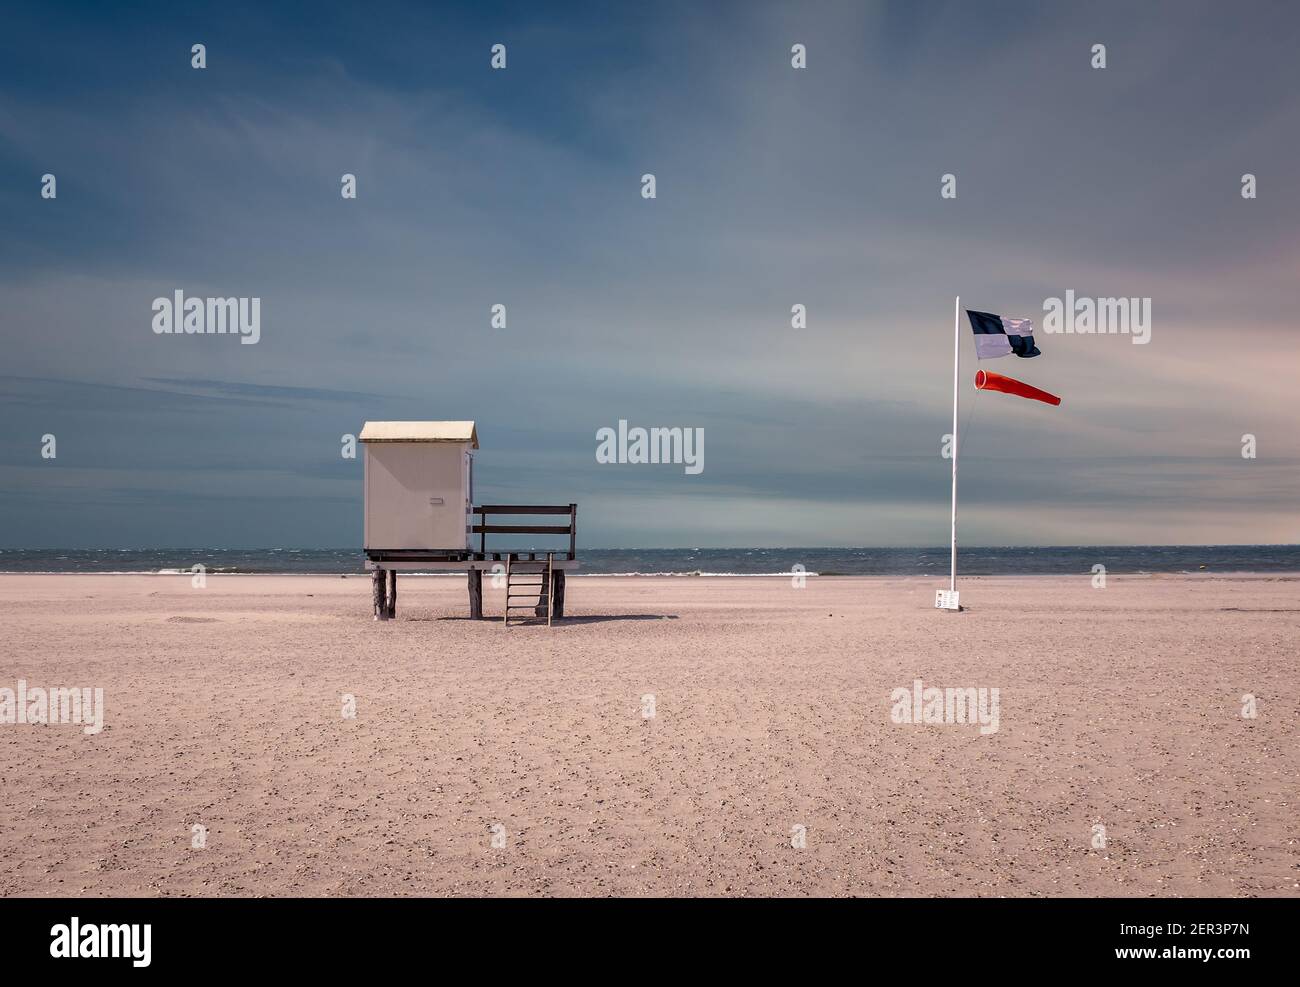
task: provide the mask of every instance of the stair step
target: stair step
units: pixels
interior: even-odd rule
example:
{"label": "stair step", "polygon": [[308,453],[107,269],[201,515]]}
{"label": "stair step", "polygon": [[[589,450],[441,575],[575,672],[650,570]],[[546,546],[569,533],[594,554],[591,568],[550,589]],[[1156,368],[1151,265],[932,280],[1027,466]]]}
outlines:
{"label": "stair step", "polygon": [[516,559],[506,555],[506,597],[504,611],[504,623],[508,627],[512,614],[521,623],[531,617],[543,620],[550,626],[553,605],[551,580],[555,570],[552,558]]}

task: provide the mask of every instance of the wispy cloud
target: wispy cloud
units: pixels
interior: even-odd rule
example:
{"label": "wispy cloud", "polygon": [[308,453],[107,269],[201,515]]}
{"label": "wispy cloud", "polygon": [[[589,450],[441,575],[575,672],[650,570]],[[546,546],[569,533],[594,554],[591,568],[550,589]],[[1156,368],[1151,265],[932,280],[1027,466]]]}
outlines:
{"label": "wispy cloud", "polygon": [[[0,284],[4,285],[1,463],[8,500],[0,544],[148,544],[163,523],[172,542],[341,544],[359,537],[360,463],[339,458],[340,439],[368,418],[477,418],[481,493],[582,502],[599,544],[901,544],[945,540],[951,297],[1007,314],[1040,317],[1044,298],[1065,292],[1152,297],[1156,322],[1149,346],[1120,337],[1048,336],[1027,377],[1067,398],[1059,410],[1028,409],[966,392],[974,416],[964,458],[966,523],[973,542],[1283,540],[1298,472],[1295,294],[1300,196],[1289,181],[1300,143],[1300,106],[1288,46],[1300,17],[1280,4],[1091,4],[1082,9],[1026,4],[750,4],[450,12],[397,3],[299,18],[274,8],[221,6],[221,17],[86,10],[49,24],[42,8],[19,6],[0,45]],[[706,473],[599,466],[594,432],[618,421],[706,427]],[[153,335],[150,302],[175,291],[262,298],[262,342]],[[510,69],[487,69],[488,45],[510,44]],[[189,69],[189,44],[208,44],[209,69]],[[39,176],[57,173],[59,199],[40,200]],[[59,460],[38,459],[44,433],[58,433]],[[809,68],[789,69],[789,46],[807,44]],[[338,197],[342,173],[358,175],[358,200]],[[1242,173],[1258,175],[1260,199],[1239,197]],[[1088,67],[1092,43],[1108,44],[1108,68]],[[508,329],[488,327],[491,304],[508,306]],[[791,304],[808,305],[808,328],[790,329]],[[957,200],[938,197],[943,173],[957,174]],[[1257,435],[1260,459],[1241,459],[1242,434]],[[638,195],[642,173],[658,176],[658,199]],[[997,504],[1020,507],[1010,531]]]}

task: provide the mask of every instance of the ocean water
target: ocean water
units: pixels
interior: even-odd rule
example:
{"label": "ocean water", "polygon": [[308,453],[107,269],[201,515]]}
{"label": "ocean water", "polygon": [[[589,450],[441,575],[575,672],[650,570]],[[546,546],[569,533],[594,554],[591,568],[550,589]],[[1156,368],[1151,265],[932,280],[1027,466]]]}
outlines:
{"label": "ocean water", "polygon": [[[950,551],[940,548],[587,549],[579,551],[580,574],[748,576],[790,574],[798,566],[811,575],[947,575]],[[1300,546],[1132,546],[972,547],[959,549],[960,575],[1035,574],[1090,574],[1094,565],[1104,565],[1108,573],[1249,572],[1300,572]],[[364,558],[360,549],[194,549],[42,550],[18,549],[0,550],[0,572],[177,572],[201,563],[211,573],[362,573]]]}

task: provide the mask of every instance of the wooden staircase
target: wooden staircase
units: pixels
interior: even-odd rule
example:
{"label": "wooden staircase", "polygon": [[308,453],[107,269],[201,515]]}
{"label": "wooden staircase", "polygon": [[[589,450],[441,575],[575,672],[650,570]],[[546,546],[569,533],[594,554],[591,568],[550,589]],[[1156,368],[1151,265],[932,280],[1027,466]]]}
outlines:
{"label": "wooden staircase", "polygon": [[532,610],[535,617],[545,616],[547,626],[551,626],[553,613],[552,594],[554,585],[553,552],[548,552],[545,560],[528,561],[518,560],[508,555],[506,561],[506,600],[502,622],[508,627],[513,611]]}

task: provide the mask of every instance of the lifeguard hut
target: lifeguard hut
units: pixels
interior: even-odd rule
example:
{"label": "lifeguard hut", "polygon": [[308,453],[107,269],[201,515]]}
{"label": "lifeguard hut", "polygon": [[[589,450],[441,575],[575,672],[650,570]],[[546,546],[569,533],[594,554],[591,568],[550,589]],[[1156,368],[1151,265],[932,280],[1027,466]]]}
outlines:
{"label": "lifeguard hut", "polygon": [[[371,571],[375,620],[389,619],[396,615],[397,577],[398,571],[465,571],[468,575],[470,617],[482,618],[482,577],[484,569],[504,573],[506,585],[504,624],[528,611],[547,620],[564,617],[565,573],[579,566],[576,556],[576,505],[473,505],[473,452],[480,447],[473,421],[392,421],[366,422],[359,436],[364,449],[364,547],[367,569]],[[567,536],[567,549],[489,549],[487,535],[526,535]],[[568,515],[566,525],[488,524],[489,516]]]}

